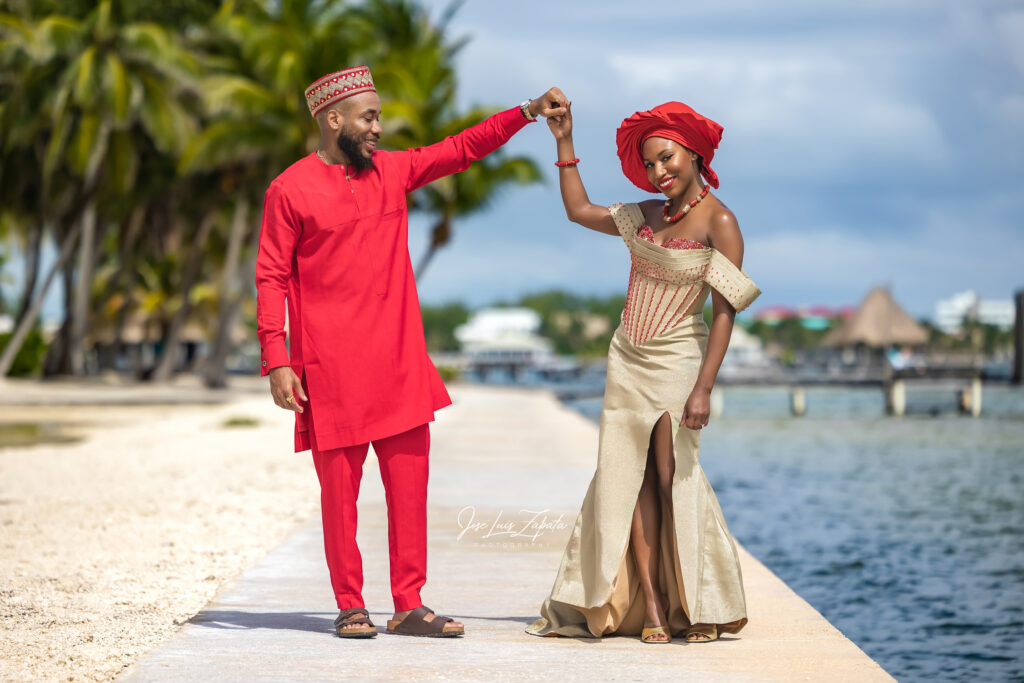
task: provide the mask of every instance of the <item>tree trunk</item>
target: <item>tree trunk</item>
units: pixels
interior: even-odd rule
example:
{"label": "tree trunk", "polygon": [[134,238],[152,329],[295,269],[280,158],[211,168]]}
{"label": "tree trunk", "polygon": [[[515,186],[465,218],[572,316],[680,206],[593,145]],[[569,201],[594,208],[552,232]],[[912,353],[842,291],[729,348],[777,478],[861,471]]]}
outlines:
{"label": "tree trunk", "polygon": [[[130,217],[127,231],[122,249],[122,270],[117,277],[123,303],[117,314],[114,329],[114,343],[120,346],[123,342],[124,329],[134,308],[134,302],[132,298],[132,291],[135,285],[137,271],[134,267],[136,262],[138,238],[141,234],[141,229],[147,215],[147,207],[143,206],[135,209]],[[132,370],[137,374],[141,369],[136,366]]]}
{"label": "tree trunk", "polygon": [[445,213],[433,227],[431,233],[431,242],[427,250],[424,254],[415,270],[414,277],[417,282],[420,281],[436,253],[438,249],[447,244],[451,236],[451,226],[450,217]]}
{"label": "tree trunk", "polygon": [[37,284],[43,232],[43,227],[41,223],[37,229],[30,229],[24,254],[25,284],[15,316],[15,320],[20,322],[25,316],[34,300],[33,294]]}
{"label": "tree trunk", "polygon": [[97,208],[95,198],[87,204],[81,220],[82,230],[78,253],[77,282],[73,295],[71,324],[68,339],[68,358],[72,375],[81,377],[85,372],[85,352],[84,345],[89,326],[91,309],[91,291],[97,219]]}
{"label": "tree trunk", "polygon": [[[43,364],[43,376],[48,377],[70,374],[71,368],[68,354],[70,347],[69,340],[73,322],[74,311],[73,306],[74,276],[75,272],[73,260],[70,255],[63,265],[61,275],[63,291],[63,299],[64,313],[61,326],[49,345]],[[81,232],[81,216],[72,225],[72,230],[77,233]]]}
{"label": "tree trunk", "polygon": [[72,283],[73,268],[69,268],[65,285],[67,314],[59,336],[64,346],[58,349],[64,357],[54,364],[59,374],[69,372],[73,375],[84,374],[85,356],[83,347],[90,320],[90,296],[93,272],[98,208],[97,194],[102,177],[110,128],[110,124],[104,120],[100,126],[94,146],[84,172],[82,186],[84,204],[76,222],[81,225],[82,235],[79,244],[78,275],[77,286]]}
{"label": "tree trunk", "polygon": [[233,345],[233,330],[245,295],[247,282],[238,273],[248,276],[248,268],[241,268],[241,259],[247,231],[256,235],[250,252],[254,254],[258,246],[259,229],[251,230],[248,220],[249,202],[239,197],[234,210],[225,263],[220,284],[218,316],[211,353],[205,364],[205,383],[208,388],[227,388],[226,361]]}
{"label": "tree trunk", "polygon": [[34,298],[25,315],[20,320],[16,329],[3,353],[0,357],[0,379],[8,373],[15,358],[29,332],[35,324],[40,314],[44,299],[58,272],[62,270],[69,261],[79,233],[79,224],[76,224],[65,237],[57,259],[51,268],[38,293]]}
{"label": "tree trunk", "polygon": [[164,352],[158,362],[152,377],[154,381],[168,381],[175,373],[179,355],[180,336],[191,312],[190,294],[199,277],[206,245],[210,233],[216,222],[217,215],[214,211],[203,218],[190,248],[180,288],[182,300],[181,305],[172,317],[163,339]]}

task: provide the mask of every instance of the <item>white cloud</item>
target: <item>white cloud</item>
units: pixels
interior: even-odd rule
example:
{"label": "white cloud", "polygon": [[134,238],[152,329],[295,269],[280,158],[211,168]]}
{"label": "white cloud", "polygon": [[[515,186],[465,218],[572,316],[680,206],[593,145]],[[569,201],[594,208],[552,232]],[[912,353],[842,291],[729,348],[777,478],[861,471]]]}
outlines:
{"label": "white cloud", "polygon": [[[646,102],[680,99],[722,123],[726,129],[723,151],[728,143],[729,156],[742,160],[737,166],[744,175],[772,175],[782,170],[794,181],[848,176],[851,169],[868,165],[931,168],[949,163],[948,146],[933,113],[880,78],[878,65],[832,54],[817,54],[802,47],[766,50],[730,44],[717,46],[707,57],[670,60],[624,51],[610,54],[607,60],[622,86]],[[708,54],[698,47],[697,53]]]}
{"label": "white cloud", "polygon": [[[612,132],[625,115],[672,98],[682,100],[724,124],[727,131],[715,166],[723,178],[722,196],[737,212],[746,234],[749,271],[766,292],[760,303],[856,303],[872,284],[891,282],[899,299],[915,314],[929,315],[935,300],[967,287],[997,299],[1024,285],[1019,264],[1024,261],[1024,238],[1013,228],[1024,213],[1021,128],[1024,123],[1024,28],[1020,0],[872,0],[856,3],[823,3],[812,0],[722,0],[711,12],[678,2],[623,3],[565,0],[541,14],[505,4],[466,3],[453,26],[473,36],[460,61],[461,98],[471,102],[517,102],[532,90],[557,83],[575,100],[580,167],[594,202],[632,201],[642,197],[620,176]],[[564,224],[555,184],[529,191],[513,190],[485,214],[460,223],[455,243],[441,254],[422,287],[426,301],[460,296],[479,303],[551,286],[596,293],[614,293],[623,274],[621,244]],[[549,171],[554,149],[546,130],[518,134],[509,151],[530,154]]]}
{"label": "white cloud", "polygon": [[1001,14],[995,20],[995,27],[1002,41],[1003,45],[1020,74],[1024,77],[1024,11],[1015,11]]}
{"label": "white cloud", "polygon": [[1024,262],[1024,241],[1017,232],[1005,226],[989,224],[969,226],[940,211],[933,211],[921,225],[894,229],[892,238],[882,239],[838,228],[800,231],[786,231],[747,237],[745,269],[755,277],[765,294],[765,302],[796,303],[854,304],[871,286],[891,284],[896,298],[916,316],[931,316],[934,301],[957,291],[970,288],[991,299],[1010,299],[1014,290],[1024,286],[1019,264]]}

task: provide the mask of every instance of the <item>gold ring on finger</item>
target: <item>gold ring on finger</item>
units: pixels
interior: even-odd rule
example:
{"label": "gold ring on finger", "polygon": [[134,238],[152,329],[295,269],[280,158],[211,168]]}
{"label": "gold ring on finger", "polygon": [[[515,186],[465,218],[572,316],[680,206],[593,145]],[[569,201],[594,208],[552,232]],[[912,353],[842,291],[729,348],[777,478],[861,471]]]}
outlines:
{"label": "gold ring on finger", "polygon": [[285,398],[286,402],[290,403],[294,403],[295,399],[294,396],[290,395]]}

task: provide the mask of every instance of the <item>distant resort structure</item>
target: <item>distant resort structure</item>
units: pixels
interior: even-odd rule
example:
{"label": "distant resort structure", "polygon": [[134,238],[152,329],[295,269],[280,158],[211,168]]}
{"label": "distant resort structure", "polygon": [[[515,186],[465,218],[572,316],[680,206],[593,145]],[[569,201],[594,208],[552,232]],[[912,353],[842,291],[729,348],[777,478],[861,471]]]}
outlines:
{"label": "distant resort structure", "polygon": [[456,328],[454,334],[460,344],[463,357],[461,363],[462,367],[485,377],[495,372],[507,372],[514,381],[528,368],[540,371],[559,365],[551,340],[539,334],[542,322],[540,315],[532,309],[521,307],[484,308],[472,314],[468,322]]}
{"label": "distant resort structure", "polygon": [[[456,328],[455,335],[461,346],[461,353],[437,355],[435,360],[474,374],[477,378],[484,379],[500,374],[514,381],[531,374],[546,379],[578,377],[585,367],[574,357],[556,355],[551,340],[541,335],[542,317],[533,309],[522,307],[489,307],[475,311],[466,323]],[[754,368],[766,373],[777,364],[765,351],[762,341],[739,325],[734,325],[729,351],[722,372],[734,378],[742,373],[744,368]],[[609,327],[602,317],[584,315],[585,332],[600,334],[607,332]]]}
{"label": "distant resort structure", "polygon": [[995,326],[1001,329],[1010,329],[1015,323],[1015,306],[1013,300],[982,300],[972,289],[937,302],[935,309],[934,322],[937,327],[947,334],[954,334],[960,331],[965,320],[974,320],[980,323]]}
{"label": "distant resort structure", "polygon": [[[936,303],[936,315],[932,324],[916,320],[901,307],[888,287],[876,287],[856,306],[768,306],[734,326],[729,348],[719,374],[720,386],[761,384],[792,387],[795,414],[801,414],[807,401],[801,387],[827,385],[869,385],[883,388],[890,414],[901,415],[906,411],[907,384],[936,386],[939,382],[956,392],[961,411],[976,415],[980,413],[982,379],[1010,380],[1014,353],[1005,331],[1013,327],[1018,313],[1014,301],[983,300],[970,290]],[[460,350],[432,354],[436,363],[470,380],[490,383],[549,384],[561,395],[583,398],[599,395],[603,387],[603,358],[558,352],[551,336],[572,327],[585,339],[607,338],[613,330],[610,317],[581,311],[549,310],[545,313],[523,306],[481,308],[453,331]],[[965,326],[972,322],[1002,331],[1000,352],[987,356],[968,344],[978,336],[977,329],[966,336]]]}
{"label": "distant resort structure", "polygon": [[777,324],[785,320],[798,320],[804,329],[815,330],[823,330],[829,327],[833,319],[847,317],[856,309],[850,305],[837,308],[822,306],[809,306],[792,307],[777,305],[762,308],[755,313],[754,320],[770,325]]}
{"label": "distant resort structure", "polygon": [[[936,302],[931,321],[916,320],[902,308],[887,287],[873,288],[857,306],[768,306],[742,317],[734,326],[729,348],[719,374],[720,384],[814,385],[819,384],[883,384],[902,374],[921,376],[940,368],[948,379],[1017,380],[1024,351],[1020,332],[1012,332],[1024,302],[984,299],[969,289]],[[555,293],[528,305],[485,307],[445,323],[439,338],[448,340],[431,346],[431,356],[446,377],[509,384],[603,384],[603,361],[621,306]],[[89,374],[116,372],[149,380],[162,354],[161,324],[137,310],[117,321],[95,324],[87,335]],[[196,312],[186,320],[177,337],[177,372],[196,372],[212,352],[209,327]],[[226,358],[227,372],[250,373],[258,362],[258,345],[245,324],[238,320],[230,337],[234,349]],[[39,326],[40,344],[49,344],[58,330],[53,322],[42,321]],[[14,329],[14,319],[0,312],[0,341]]]}

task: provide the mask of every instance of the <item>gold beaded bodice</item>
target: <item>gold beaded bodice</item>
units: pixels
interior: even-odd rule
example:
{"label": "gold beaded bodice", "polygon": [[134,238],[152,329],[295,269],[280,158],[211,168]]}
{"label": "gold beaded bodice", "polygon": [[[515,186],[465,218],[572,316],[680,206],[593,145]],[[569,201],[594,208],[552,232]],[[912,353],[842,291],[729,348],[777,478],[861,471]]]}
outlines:
{"label": "gold beaded bodice", "polygon": [[752,280],[716,249],[710,248],[670,249],[642,238],[637,232],[644,224],[643,213],[637,204],[618,204],[609,208],[631,255],[631,268],[621,327],[633,343],[639,345],[673,328],[689,316],[701,313],[711,288],[720,292],[739,313],[760,295],[760,291]]}

